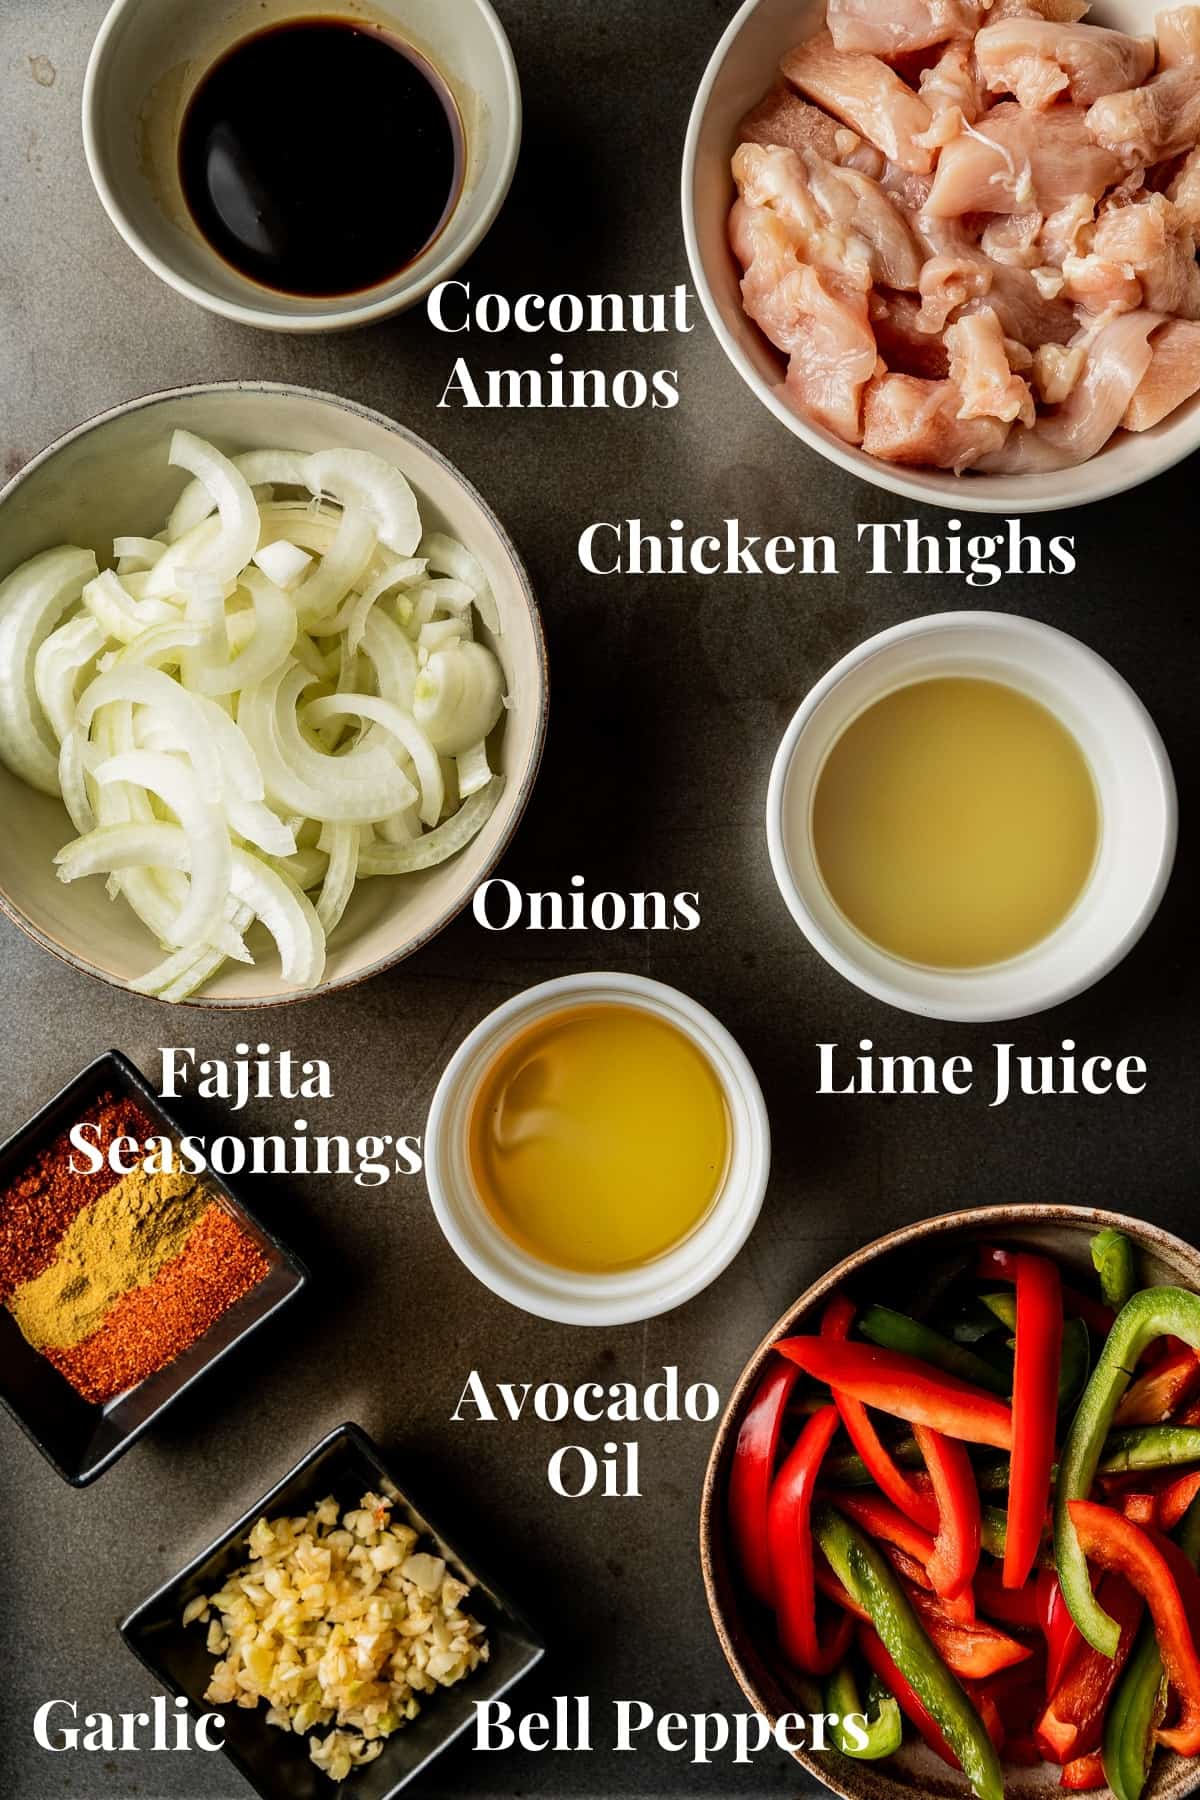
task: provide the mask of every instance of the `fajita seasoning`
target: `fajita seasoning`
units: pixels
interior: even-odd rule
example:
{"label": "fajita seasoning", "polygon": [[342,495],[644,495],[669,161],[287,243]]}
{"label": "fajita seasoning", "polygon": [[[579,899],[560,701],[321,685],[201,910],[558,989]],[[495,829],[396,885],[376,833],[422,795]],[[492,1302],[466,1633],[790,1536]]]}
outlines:
{"label": "fajita seasoning", "polygon": [[[150,1174],[141,1166],[121,1177],[105,1161],[95,1174],[74,1171],[69,1137],[64,1133],[50,1142],[0,1197],[0,1294],[26,1339],[91,1403],[104,1404],[175,1359],[267,1274],[269,1265],[255,1243],[198,1178],[190,1174]],[[109,1094],[101,1100],[98,1117],[102,1148],[125,1134],[142,1141],[156,1129],[135,1102]]]}

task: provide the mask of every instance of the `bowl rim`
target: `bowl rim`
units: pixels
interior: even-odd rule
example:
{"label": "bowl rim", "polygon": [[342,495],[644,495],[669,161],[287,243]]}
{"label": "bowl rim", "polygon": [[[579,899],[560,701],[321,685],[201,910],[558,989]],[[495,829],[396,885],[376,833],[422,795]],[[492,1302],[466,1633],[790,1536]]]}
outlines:
{"label": "bowl rim", "polygon": [[[810,944],[841,976],[872,997],[910,1014],[966,1023],[990,1023],[1035,1016],[1077,996],[1103,979],[1132,951],[1150,925],[1162,901],[1173,870],[1178,840],[1178,796],[1172,765],[1159,729],[1139,695],[1113,665],[1091,646],[1058,627],[1022,614],[967,609],[927,614],[892,625],[853,646],[810,688],[788,723],[774,757],[769,778],[765,819],[769,858],[777,886],[791,916]],[[1137,916],[1104,955],[1048,988],[1036,1006],[1013,1013],[976,1001],[917,1003],[902,985],[865,970],[829,938],[804,901],[793,875],[785,843],[784,808],[787,783],[796,749],[816,710],[851,670],[900,641],[952,629],[1014,637],[1023,633],[1064,643],[1103,679],[1112,682],[1130,705],[1154,766],[1163,797],[1164,827],[1160,857]]]}
{"label": "bowl rim", "polygon": [[[631,971],[596,970],[551,978],[525,989],[490,1010],[466,1035],[441,1073],[431,1104],[424,1133],[426,1183],[433,1211],[447,1243],[470,1272],[495,1295],[533,1316],[574,1327],[611,1328],[648,1321],[681,1307],[721,1277],[744,1248],[760,1215],[770,1178],[771,1142],[769,1115],[757,1075],[741,1045],[719,1018],[685,991]],[[558,1290],[543,1290],[522,1274],[521,1263],[535,1264],[536,1259],[519,1250],[508,1267],[477,1246],[460,1222],[448,1173],[450,1135],[454,1131],[461,1098],[457,1089],[469,1065],[487,1047],[510,1043],[529,1021],[589,1000],[641,1008],[665,1015],[712,1064],[714,1045],[728,1064],[729,1082],[713,1067],[722,1088],[733,1087],[747,1114],[744,1175],[735,1211],[733,1193],[721,1192],[713,1203],[708,1220],[727,1207],[732,1219],[725,1239],[706,1261],[697,1259],[695,1240],[701,1227],[637,1270],[592,1275],[550,1265]],[[621,1279],[652,1271],[661,1276],[652,1293],[620,1289]]]}
{"label": "bowl rim", "polygon": [[384,294],[335,312],[317,310],[300,314],[271,309],[270,289],[263,288],[264,304],[232,300],[211,291],[178,271],[148,243],[137,228],[104,170],[98,126],[97,88],[110,43],[123,16],[146,5],[148,0],[113,0],[93,41],[85,72],[81,102],[81,120],[85,158],[95,191],[111,224],[140,261],[168,287],[200,307],[238,323],[277,332],[312,334],[365,326],[407,310],[424,298],[438,282],[448,278],[473,254],[492,227],[509,192],[518,161],[523,132],[523,101],[518,68],[507,34],[490,0],[469,0],[492,37],[500,62],[505,89],[503,156],[498,173],[474,223],[452,252],[437,251],[445,232],[441,232],[410,267],[414,277]]}
{"label": "bowl rim", "polygon": [[923,481],[908,475],[901,464],[886,463],[818,431],[782,400],[755,368],[724,321],[701,254],[696,218],[695,187],[699,143],[711,98],[731,48],[763,0],[743,0],[719,38],[706,65],[689,114],[682,157],[680,191],[683,235],[691,276],[709,325],[732,367],[767,410],[795,436],[826,461],[874,487],[926,505],[979,514],[1035,514],[1089,505],[1138,488],[1188,458],[1200,447],[1200,411],[1190,442],[1173,443],[1149,458],[1146,469],[1105,473],[1109,460],[1102,450],[1082,466],[1094,470],[1093,485],[1084,494],[1063,494],[1054,483],[1059,471],[1021,476],[957,476],[946,470],[927,470]]}
{"label": "bowl rim", "polygon": [[[480,509],[495,532],[513,571],[530,620],[540,681],[530,760],[510,814],[480,880],[486,879],[505,854],[525,813],[539,774],[547,736],[550,686],[548,652],[540,610],[528,570],[503,524],[478,490],[440,450],[416,433],[375,408],[330,392],[293,383],[251,379],[178,385],[115,404],[59,435],[28,461],[0,490],[1,510],[25,480],[67,446],[102,425],[163,402],[200,395],[258,393],[281,395],[326,403],[382,427],[419,449],[445,471]],[[219,998],[199,994],[169,1004],[205,1010],[255,1011],[309,1002],[363,983],[408,959],[439,935],[470,903],[470,891],[448,907],[413,942],[383,956],[364,969],[321,981],[314,989],[259,996]],[[0,912],[41,947],[72,968],[121,992],[132,992],[127,983],[82,960],[17,909],[0,886]],[[139,996],[166,1005],[158,996]]]}
{"label": "bowl rim", "polygon": [[[726,1473],[722,1467],[745,1399],[759,1378],[773,1344],[849,1278],[880,1259],[927,1239],[940,1239],[964,1231],[1000,1237],[1026,1226],[1060,1224],[1090,1235],[1107,1227],[1125,1233],[1139,1246],[1200,1266],[1200,1250],[1164,1227],[1111,1210],[1060,1202],[1011,1202],[963,1209],[911,1222],[854,1249],[815,1279],[772,1325],[741,1368],[718,1422],[702,1480],[698,1527],[701,1577],[712,1625],[731,1673],[750,1704],[774,1726],[778,1717],[762,1696],[734,1640],[720,1605],[714,1547]],[[837,1777],[837,1762],[804,1749],[791,1752],[795,1760],[824,1787],[844,1800],[862,1800],[862,1791]]]}

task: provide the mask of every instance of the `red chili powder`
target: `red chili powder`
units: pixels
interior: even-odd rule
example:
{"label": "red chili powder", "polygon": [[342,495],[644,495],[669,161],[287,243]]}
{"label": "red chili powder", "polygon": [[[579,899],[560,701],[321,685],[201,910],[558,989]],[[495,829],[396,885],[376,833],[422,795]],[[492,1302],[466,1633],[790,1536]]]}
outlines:
{"label": "red chili powder", "polygon": [[233,1304],[265,1278],[271,1267],[252,1239],[221,1205],[212,1201],[198,1219],[180,1253],[163,1266],[153,1281],[122,1296],[109,1310],[102,1324],[88,1338],[68,1349],[44,1349],[43,1354],[85,1399],[100,1406],[168,1364],[196,1342]]}
{"label": "red chili powder", "polygon": [[[121,1179],[106,1160],[95,1173],[75,1172],[70,1167],[72,1157],[79,1165],[86,1160],[73,1147],[66,1131],[49,1141],[32,1159],[26,1169],[0,1193],[0,1301],[7,1299],[18,1286],[42,1273],[53,1261],[60,1239],[77,1214]],[[129,1095],[107,1092],[88,1105],[87,1121],[97,1127],[98,1135],[88,1138],[104,1156],[117,1136],[129,1135],[141,1142],[157,1129]]]}

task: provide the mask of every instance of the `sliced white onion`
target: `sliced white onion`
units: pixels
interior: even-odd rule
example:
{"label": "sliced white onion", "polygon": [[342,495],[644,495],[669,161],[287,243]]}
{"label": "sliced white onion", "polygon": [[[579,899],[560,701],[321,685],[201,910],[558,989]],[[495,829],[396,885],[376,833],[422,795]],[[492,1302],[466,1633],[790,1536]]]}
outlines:
{"label": "sliced white onion", "polygon": [[188,572],[195,576],[227,583],[239,576],[258,546],[260,521],[257,504],[245,477],[232,461],[210,444],[187,431],[174,431],[168,459],[173,466],[185,468],[201,482],[215,503],[222,528],[216,538],[187,563]]}
{"label": "sliced white onion", "polygon": [[178,609],[167,600],[135,599],[113,570],[105,570],[85,586],[82,597],[85,608],[105,634],[123,644],[132,643],[148,627],[172,622],[178,618]]}
{"label": "sliced white onion", "polygon": [[375,526],[366,508],[352,501],[344,510],[335,537],[326,554],[295,591],[293,598],[303,624],[312,628],[338,608],[347,595],[364,577],[375,552],[377,541]]}
{"label": "sliced white onion", "polygon": [[206,799],[217,800],[222,788],[221,765],[212,741],[212,728],[198,700],[161,670],[134,666],[120,666],[100,675],[83,692],[77,710],[77,723],[86,734],[99,707],[111,701],[128,701],[158,709],[175,732],[182,747],[193,763]]}
{"label": "sliced white onion", "polygon": [[135,598],[171,598],[179,594],[189,571],[194,572],[198,561],[218,543],[222,533],[221,520],[215,517],[203,520],[184,536],[169,545],[160,559],[144,575],[128,577]]}
{"label": "sliced white onion", "polygon": [[405,634],[387,615],[376,608],[369,614],[363,631],[362,648],[374,665],[380,694],[405,710],[411,712],[418,669],[417,661],[413,646]]}
{"label": "sliced white onion", "polygon": [[417,872],[437,865],[459,852],[476,836],[496,807],[504,786],[504,778],[498,775],[493,777],[487,786],[466,799],[456,813],[438,826],[405,844],[393,844],[376,840],[360,848],[358,872],[360,878]]}
{"label": "sliced white onion", "polygon": [[348,508],[353,501],[367,508],[379,539],[399,556],[413,556],[421,539],[421,522],[415,494],[404,475],[393,465],[368,451],[345,449],[334,449],[311,454],[305,462],[305,481],[315,495],[331,494]]}
{"label": "sliced white onion", "polygon": [[486,744],[481,741],[456,757],[456,770],[458,791],[461,799],[465,799],[484,788],[491,779],[491,775]]}
{"label": "sliced white onion", "polygon": [[486,628],[497,636],[503,634],[500,617],[490,585],[481,563],[462,543],[442,532],[427,533],[420,543],[418,553],[426,558],[431,569],[460,581],[473,591],[476,607]]}
{"label": "sliced white onion", "polygon": [[188,839],[190,889],[188,898],[167,935],[176,946],[203,946],[219,923],[231,885],[232,851],[227,825],[219,809],[203,799],[197,777],[185,764],[170,755],[143,750],[136,750],[104,760],[94,771],[94,778],[100,789],[116,781],[141,787],[156,796],[175,816]]}
{"label": "sliced white onion", "polygon": [[262,547],[256,551],[252,560],[267,578],[283,591],[291,590],[311,566],[312,556],[298,545],[286,539],[279,539]]}
{"label": "sliced white onion", "polygon": [[405,558],[391,561],[373,575],[360,591],[352,593],[342,606],[326,620],[318,621],[313,628],[319,636],[335,635],[344,631],[348,633],[351,649],[356,651],[361,642],[363,630],[371,608],[379,599],[397,587],[411,585],[420,579],[426,566],[421,558]]}
{"label": "sliced white onion", "polygon": [[413,717],[437,750],[448,755],[458,755],[489,735],[503,711],[503,676],[496,658],[483,644],[468,642],[434,652],[419,675],[414,690]]}
{"label": "sliced white onion", "polygon": [[109,664],[110,668],[141,666],[159,668],[165,665],[181,666],[186,652],[202,645],[206,635],[203,627],[189,622],[176,611],[172,622],[147,628],[134,640],[124,645]]}
{"label": "sliced white onion", "polygon": [[36,696],[34,667],[37,650],[69,608],[79,600],[84,584],[97,573],[93,552],[71,546],[42,552],[13,572],[0,585],[0,755],[11,770],[43,793],[59,794],[55,741]]}
{"label": "sliced white onion", "polygon": [[[304,471],[305,457],[303,453],[279,449],[262,449],[242,453],[230,459],[234,467],[252,489],[264,485],[306,487]],[[216,508],[215,498],[204,481],[197,478],[184,488],[168,520],[165,535],[168,542],[176,541],[210,515]]]}
{"label": "sliced white onion", "polygon": [[235,657],[213,655],[198,662],[194,670],[189,670],[190,684],[196,692],[213,697],[233,694],[245,687],[267,679],[284,665],[292,651],[297,636],[297,618],[295,608],[286,594],[260,571],[251,568],[245,572],[243,583],[253,602],[254,634]]}
{"label": "sliced white onion", "polygon": [[[445,791],[443,775],[437,755],[425,734],[410,715],[392,702],[383,698],[358,694],[333,694],[312,701],[305,710],[306,720],[318,727],[337,715],[352,714],[379,724],[398,741],[412,761],[416,771],[421,795],[420,818],[429,826],[436,825],[443,808]],[[410,798],[399,800],[396,806],[376,816],[386,817],[411,803],[411,787]]]}
{"label": "sliced white onion", "polygon": [[56,740],[60,743],[73,728],[76,702],[76,687],[80,673],[102,650],[106,641],[105,634],[90,616],[80,614],[51,632],[37,650],[34,661],[34,682],[36,695]]}
{"label": "sliced white onion", "polygon": [[320,848],[327,853],[328,863],[317,906],[318,917],[328,939],[339,924],[352,893],[356,880],[361,828],[358,824],[329,823],[324,827],[320,841]]}
{"label": "sliced white onion", "polygon": [[128,563],[136,563],[141,570],[149,570],[160,560],[166,549],[165,543],[160,539],[137,536],[120,536],[113,539],[113,556]]}
{"label": "sliced white onion", "polygon": [[[231,892],[261,920],[273,937],[279,950],[283,979],[291,985],[307,989],[318,984],[324,965],[324,936],[315,909],[295,883],[246,851],[235,849],[232,854]],[[56,858],[59,878],[68,883],[85,877],[140,866],[188,870],[189,842],[180,826],[157,822],[99,828],[64,847]]]}

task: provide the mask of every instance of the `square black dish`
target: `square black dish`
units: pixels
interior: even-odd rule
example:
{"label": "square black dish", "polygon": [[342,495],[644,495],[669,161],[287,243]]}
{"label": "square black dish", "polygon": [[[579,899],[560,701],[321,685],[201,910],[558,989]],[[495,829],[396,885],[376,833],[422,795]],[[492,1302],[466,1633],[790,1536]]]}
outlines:
{"label": "square black dish", "polygon": [[[100,1475],[180,1396],[241,1341],[301,1290],[308,1278],[305,1268],[251,1213],[216,1173],[209,1171],[201,1178],[211,1198],[225,1207],[270,1265],[267,1275],[223,1313],[192,1345],[161,1369],[102,1406],[85,1400],[55,1367],[26,1340],[11,1313],[0,1306],[0,1403],[65,1480],[82,1487]],[[176,1141],[186,1133],[137,1068],[120,1053],[112,1049],[91,1063],[0,1148],[0,1190],[16,1180],[40,1150],[87,1117],[87,1108],[107,1092],[130,1096],[160,1132]]]}
{"label": "square black dish", "polygon": [[[476,1702],[497,1699],[541,1660],[545,1647],[527,1622],[473,1564],[466,1563],[392,1477],[372,1439],[350,1422],[334,1430],[206,1550],[128,1616],[120,1627],[123,1640],[169,1693],[186,1696],[194,1712],[219,1710],[225,1719],[225,1752],[264,1800],[390,1800],[473,1722]],[[254,1709],[214,1707],[202,1699],[216,1660],[207,1650],[204,1624],[181,1625],[184,1609],[196,1596],[212,1594],[248,1559],[247,1536],[258,1519],[302,1515],[330,1494],[342,1510],[358,1507],[365,1492],[381,1493],[394,1501],[394,1517],[419,1533],[422,1549],[431,1541],[452,1572],[471,1589],[463,1606],[486,1625],[490,1659],[455,1685],[422,1698],[418,1716],[386,1739],[381,1755],[336,1785],[309,1760],[308,1737],[267,1724],[263,1702]]]}

